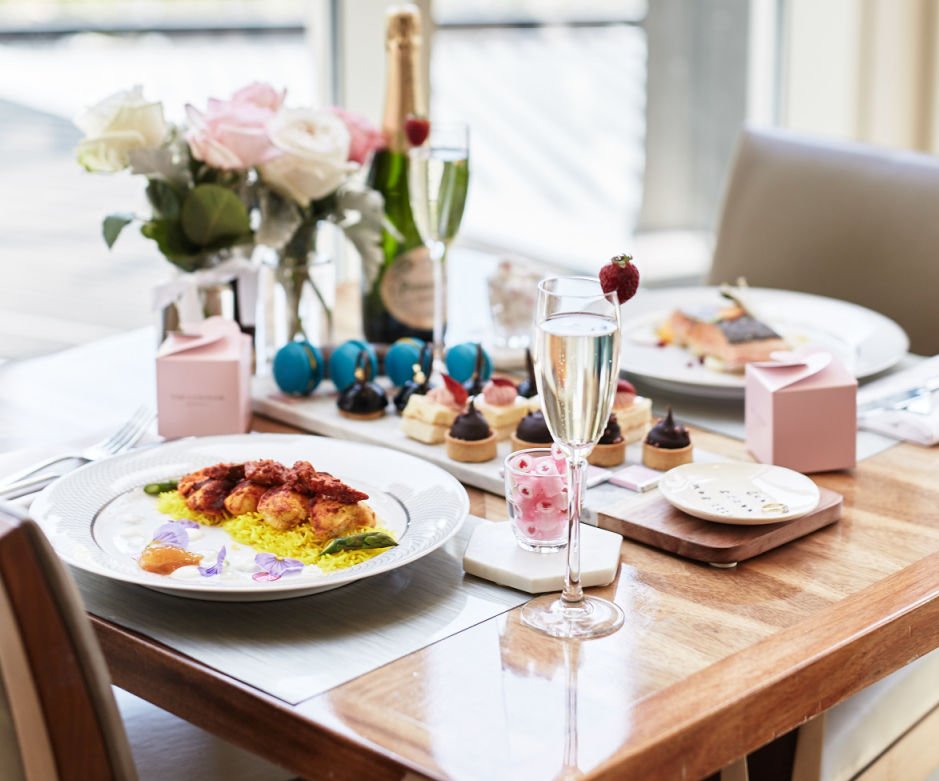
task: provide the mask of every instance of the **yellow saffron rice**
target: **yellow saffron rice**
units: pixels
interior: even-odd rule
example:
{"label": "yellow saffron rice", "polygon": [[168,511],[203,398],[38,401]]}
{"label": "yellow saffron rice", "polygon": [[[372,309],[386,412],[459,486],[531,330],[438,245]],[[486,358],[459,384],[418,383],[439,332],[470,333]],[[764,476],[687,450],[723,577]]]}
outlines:
{"label": "yellow saffron rice", "polygon": [[[271,553],[279,557],[296,559],[306,564],[314,564],[326,572],[347,568],[365,561],[388,549],[386,548],[342,551],[320,558],[321,551],[329,541],[317,538],[309,524],[301,524],[289,530],[278,530],[268,525],[258,513],[247,513],[219,521],[189,509],[176,491],[160,493],[157,499],[157,510],[176,519],[186,519],[205,525],[222,527],[235,542],[251,547],[259,551]],[[394,536],[389,530],[378,527],[362,527],[349,532],[381,531]]]}

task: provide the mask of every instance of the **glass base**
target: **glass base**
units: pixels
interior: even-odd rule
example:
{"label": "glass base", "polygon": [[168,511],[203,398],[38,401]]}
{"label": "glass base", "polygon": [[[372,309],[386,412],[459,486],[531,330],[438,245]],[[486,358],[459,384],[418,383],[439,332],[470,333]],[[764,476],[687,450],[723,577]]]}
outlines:
{"label": "glass base", "polygon": [[578,606],[570,606],[557,595],[546,595],[532,600],[521,609],[521,620],[525,625],[555,637],[584,639],[602,636],[617,631],[624,623],[624,612],[615,604],[605,599],[587,596]]}

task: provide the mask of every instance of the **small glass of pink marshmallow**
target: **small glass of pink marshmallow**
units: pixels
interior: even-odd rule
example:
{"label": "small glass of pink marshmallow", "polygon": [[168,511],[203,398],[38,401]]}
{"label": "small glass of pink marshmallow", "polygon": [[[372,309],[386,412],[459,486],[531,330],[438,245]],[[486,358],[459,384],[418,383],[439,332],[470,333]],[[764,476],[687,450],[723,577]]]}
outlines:
{"label": "small glass of pink marshmallow", "polygon": [[568,510],[567,467],[565,458],[556,447],[550,448],[534,448],[517,451],[508,455],[504,462],[505,488],[509,519],[518,544],[524,549],[541,553],[556,552],[565,547],[568,539]]}

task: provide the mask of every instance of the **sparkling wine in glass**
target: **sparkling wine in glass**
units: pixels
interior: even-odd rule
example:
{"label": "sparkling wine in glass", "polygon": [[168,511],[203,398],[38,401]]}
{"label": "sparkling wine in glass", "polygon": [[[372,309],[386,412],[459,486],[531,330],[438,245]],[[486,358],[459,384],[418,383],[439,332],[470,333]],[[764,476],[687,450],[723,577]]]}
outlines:
{"label": "sparkling wine in glass", "polygon": [[463,214],[469,182],[469,130],[464,123],[432,122],[429,136],[425,144],[410,150],[408,179],[411,208],[420,235],[430,249],[434,272],[434,308],[433,339],[435,354],[442,356],[446,317],[446,255],[449,245],[458,233]]}
{"label": "sparkling wine in glass", "polygon": [[580,516],[585,482],[586,458],[601,436],[609,417],[618,377],[620,332],[619,302],[615,293],[604,294],[598,279],[585,277],[555,277],[539,282],[533,349],[537,383],[548,428],[568,462],[568,537],[565,583],[561,596],[549,595],[532,600],[522,610],[521,619],[526,624],[555,637],[586,638],[609,634],[623,625],[623,611],[609,600],[584,595],[581,583],[580,556]]}

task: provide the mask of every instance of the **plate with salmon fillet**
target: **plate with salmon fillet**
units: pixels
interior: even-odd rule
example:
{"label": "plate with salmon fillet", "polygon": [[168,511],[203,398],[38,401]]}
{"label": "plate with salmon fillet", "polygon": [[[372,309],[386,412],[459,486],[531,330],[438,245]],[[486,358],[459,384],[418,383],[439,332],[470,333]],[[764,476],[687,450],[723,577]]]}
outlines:
{"label": "plate with salmon fillet", "polygon": [[181,439],[85,465],[50,485],[33,503],[31,511],[63,561],[87,572],[181,596],[220,601],[254,601],[280,599],[318,593],[416,562],[454,536],[468,514],[469,502],[464,487],[446,471],[417,457],[366,444],[309,435],[249,434]]}
{"label": "plate with salmon fillet", "polygon": [[847,302],[811,294],[763,288],[728,288],[724,287],[687,287],[641,290],[623,309],[621,371],[630,377],[670,391],[712,398],[743,398],[745,364],[770,359],[771,353],[809,346],[830,351],[859,379],[873,375],[892,367],[908,351],[909,341],[903,329],[894,321],[869,309]]}

